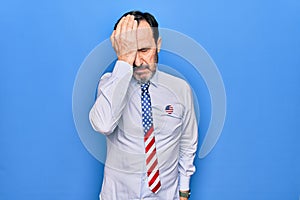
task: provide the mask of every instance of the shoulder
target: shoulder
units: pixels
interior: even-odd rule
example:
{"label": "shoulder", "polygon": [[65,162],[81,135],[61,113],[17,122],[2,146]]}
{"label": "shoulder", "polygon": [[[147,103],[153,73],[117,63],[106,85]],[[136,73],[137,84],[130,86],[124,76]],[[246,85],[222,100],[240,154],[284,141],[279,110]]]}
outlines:
{"label": "shoulder", "polygon": [[174,92],[183,94],[191,91],[190,85],[188,84],[186,80],[183,79],[167,73],[160,71],[158,71],[158,81],[161,86],[164,86],[168,88]]}

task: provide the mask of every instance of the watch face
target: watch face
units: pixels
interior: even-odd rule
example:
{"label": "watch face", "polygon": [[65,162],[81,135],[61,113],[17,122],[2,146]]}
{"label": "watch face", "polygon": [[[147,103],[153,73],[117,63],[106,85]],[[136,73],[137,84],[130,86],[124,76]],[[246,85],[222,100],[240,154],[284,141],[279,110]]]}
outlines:
{"label": "watch face", "polygon": [[190,197],[190,191],[186,192],[181,192],[180,190],[179,194],[181,194],[178,196],[188,198]]}

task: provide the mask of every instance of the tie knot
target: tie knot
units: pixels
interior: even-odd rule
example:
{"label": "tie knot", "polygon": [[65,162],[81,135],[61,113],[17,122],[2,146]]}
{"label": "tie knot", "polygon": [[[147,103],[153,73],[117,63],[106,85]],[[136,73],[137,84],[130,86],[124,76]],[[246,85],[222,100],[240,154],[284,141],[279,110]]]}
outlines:
{"label": "tie knot", "polygon": [[142,92],[143,91],[148,91],[148,90],[150,83],[151,82],[148,82],[141,85]]}

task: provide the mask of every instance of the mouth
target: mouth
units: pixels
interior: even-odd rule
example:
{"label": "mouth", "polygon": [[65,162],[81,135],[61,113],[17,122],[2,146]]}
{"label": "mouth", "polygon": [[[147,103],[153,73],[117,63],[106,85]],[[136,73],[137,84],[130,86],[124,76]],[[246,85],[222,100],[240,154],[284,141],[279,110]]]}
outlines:
{"label": "mouth", "polygon": [[143,65],[139,66],[133,65],[133,69],[135,70],[142,69],[149,69],[149,65]]}
{"label": "mouth", "polygon": [[134,69],[134,73],[138,74],[142,74],[149,70],[149,66],[134,66],[133,71]]}
{"label": "mouth", "polygon": [[141,66],[134,66],[133,69],[133,76],[137,81],[141,83],[145,83],[150,80],[153,75],[154,74],[150,68],[150,66],[148,65],[143,65]]}

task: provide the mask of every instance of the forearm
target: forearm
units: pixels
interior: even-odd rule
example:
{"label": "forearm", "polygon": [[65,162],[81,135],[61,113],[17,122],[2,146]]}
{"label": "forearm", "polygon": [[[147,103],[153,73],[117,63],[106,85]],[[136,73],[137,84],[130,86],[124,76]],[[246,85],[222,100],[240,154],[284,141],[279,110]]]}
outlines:
{"label": "forearm", "polygon": [[95,103],[90,111],[89,116],[92,127],[97,131],[107,135],[111,133],[115,128],[122,114],[122,112],[127,102],[126,95],[129,85],[129,83],[132,77],[132,67],[127,63],[118,61],[116,64],[114,69],[111,75],[102,78],[99,84],[99,93]]}
{"label": "forearm", "polygon": [[186,191],[190,189],[190,179],[192,175],[193,175],[195,171],[195,167],[193,164],[194,156],[191,157],[187,158],[185,158],[181,157],[179,161],[179,189],[183,191]]}
{"label": "forearm", "polygon": [[[184,194],[188,193],[189,195],[190,187],[190,179],[191,177],[194,173],[196,169],[194,165],[194,159],[196,154],[197,146],[197,135],[198,137],[196,121],[194,118],[194,120],[190,119],[188,128],[185,130],[189,132],[184,132],[181,138],[179,156],[179,188],[180,192],[184,193]],[[181,195],[180,200],[186,200],[189,198],[183,197]]]}
{"label": "forearm", "polygon": [[183,123],[182,134],[180,139],[179,158],[179,189],[183,191],[186,191],[190,189],[190,179],[192,175],[193,175],[195,171],[194,160],[196,153],[198,141],[198,131],[197,120],[195,115],[194,108],[192,93],[190,88],[187,88],[186,92],[187,90],[185,101],[186,108],[185,113],[183,119]]}

